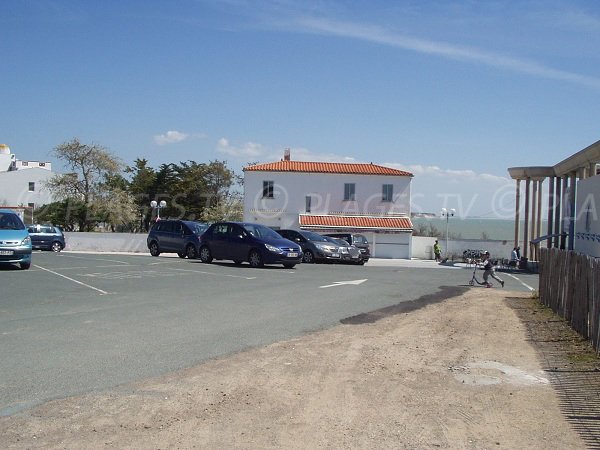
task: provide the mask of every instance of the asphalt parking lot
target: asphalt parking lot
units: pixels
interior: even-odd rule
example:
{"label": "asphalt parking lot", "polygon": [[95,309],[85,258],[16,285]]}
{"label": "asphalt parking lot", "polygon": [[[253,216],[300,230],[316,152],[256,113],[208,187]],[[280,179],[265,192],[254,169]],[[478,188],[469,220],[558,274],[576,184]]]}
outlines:
{"label": "asphalt parking lot", "polygon": [[[226,263],[203,264],[199,261],[167,256],[154,257],[136,254],[103,254],[34,252],[32,267],[29,271],[0,267],[0,415],[8,415],[54,398],[103,389],[193,366],[208,359],[233,353],[250,347],[267,344],[332,326],[347,318],[435,293],[444,285],[478,290],[467,285],[473,271],[463,267],[441,266],[431,261],[397,261],[373,260],[364,266],[336,265],[300,265],[293,269],[275,266],[258,269]],[[537,286],[537,275],[500,274],[506,281],[505,289],[524,291]]]}

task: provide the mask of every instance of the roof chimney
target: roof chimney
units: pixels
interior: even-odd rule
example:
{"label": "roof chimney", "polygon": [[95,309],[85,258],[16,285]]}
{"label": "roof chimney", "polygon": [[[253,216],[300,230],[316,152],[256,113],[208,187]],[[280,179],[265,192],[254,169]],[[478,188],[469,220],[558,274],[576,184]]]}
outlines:
{"label": "roof chimney", "polygon": [[288,148],[284,149],[284,161],[290,161],[290,150],[291,149]]}

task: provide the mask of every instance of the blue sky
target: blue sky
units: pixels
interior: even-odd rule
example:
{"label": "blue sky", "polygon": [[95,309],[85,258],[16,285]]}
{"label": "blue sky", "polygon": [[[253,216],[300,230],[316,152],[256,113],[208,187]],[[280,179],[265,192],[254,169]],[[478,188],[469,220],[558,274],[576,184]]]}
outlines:
{"label": "blue sky", "polygon": [[84,142],[102,144],[129,165],[137,158],[146,158],[154,168],[168,162],[224,160],[238,173],[246,163],[279,160],[288,147],[293,159],[326,161],[371,162],[413,171],[413,210],[437,212],[443,207],[456,208],[461,216],[514,216],[514,186],[505,169],[513,166],[552,165],[600,139],[600,3],[593,1],[408,1],[248,0],[116,1],[21,0],[0,2],[2,72],[0,79],[0,143],[8,144],[19,159],[52,161],[51,149],[75,136]]}

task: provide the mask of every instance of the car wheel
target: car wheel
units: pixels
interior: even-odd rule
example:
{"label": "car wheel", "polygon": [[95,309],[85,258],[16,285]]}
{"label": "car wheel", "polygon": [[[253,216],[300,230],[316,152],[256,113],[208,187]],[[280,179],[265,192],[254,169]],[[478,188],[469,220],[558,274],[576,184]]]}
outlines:
{"label": "car wheel", "polygon": [[196,259],[197,257],[197,252],[196,248],[193,244],[189,244],[186,248],[186,254],[189,259]]}
{"label": "car wheel", "polygon": [[255,268],[262,267],[263,265],[261,254],[256,250],[252,250],[249,255],[249,263],[251,267]]}
{"label": "car wheel", "polygon": [[152,256],[156,257],[160,255],[160,250],[157,242],[156,241],[152,241],[149,247],[150,253]]}
{"label": "car wheel", "polygon": [[356,263],[359,265],[364,265],[365,263],[365,261],[364,260],[360,260],[360,261]]}
{"label": "car wheel", "polygon": [[314,256],[312,252],[313,251],[308,250],[304,253],[303,258],[303,262],[306,263],[314,263]]}
{"label": "car wheel", "polygon": [[63,247],[61,243],[57,241],[54,241],[51,246],[51,250],[54,252],[59,252],[61,251]]}
{"label": "car wheel", "polygon": [[204,263],[211,263],[213,259],[210,250],[207,246],[202,246],[204,247],[201,247],[199,252],[200,260]]}
{"label": "car wheel", "polygon": [[284,266],[284,267],[288,269],[290,269],[294,268],[296,264],[294,263],[287,263],[282,265]]}
{"label": "car wheel", "polygon": [[184,252],[177,252],[177,254],[181,259],[182,257],[182,259],[186,257],[186,253]]}
{"label": "car wheel", "polygon": [[31,266],[31,262],[21,262],[20,265],[21,270],[28,270],[30,267]]}

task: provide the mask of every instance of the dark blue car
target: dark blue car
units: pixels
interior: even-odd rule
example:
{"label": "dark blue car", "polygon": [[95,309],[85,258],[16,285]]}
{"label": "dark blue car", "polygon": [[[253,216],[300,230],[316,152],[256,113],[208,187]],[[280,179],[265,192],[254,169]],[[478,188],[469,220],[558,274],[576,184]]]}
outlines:
{"label": "dark blue car", "polygon": [[263,225],[253,223],[233,222],[218,222],[213,224],[205,231],[200,240],[199,256],[202,262],[211,263],[213,259],[222,260],[231,260],[238,264],[247,261],[253,267],[261,267],[265,264],[282,264],[287,268],[291,268],[302,261],[302,252],[299,245],[284,238],[271,229]]}

